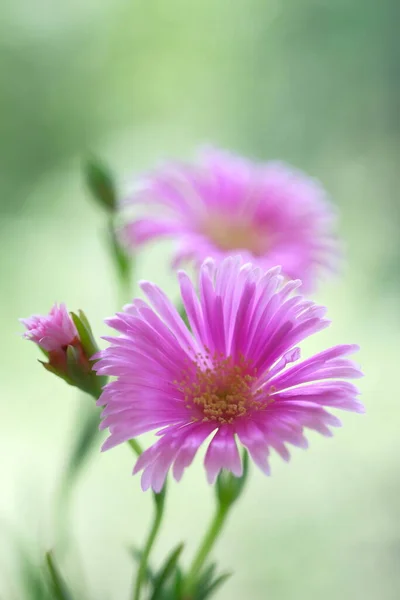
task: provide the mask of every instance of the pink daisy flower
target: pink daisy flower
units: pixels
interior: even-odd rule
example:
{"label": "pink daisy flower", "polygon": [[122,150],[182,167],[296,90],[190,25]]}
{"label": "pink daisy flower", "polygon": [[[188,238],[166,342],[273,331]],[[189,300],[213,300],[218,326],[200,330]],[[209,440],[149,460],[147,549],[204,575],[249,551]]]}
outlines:
{"label": "pink daisy flower", "polygon": [[65,304],[54,304],[48,315],[34,315],[25,319],[20,319],[20,322],[25,326],[27,331],[23,334],[25,338],[34,342],[47,352],[50,352],[64,349],[78,339],[78,334],[75,326],[67,310]]}
{"label": "pink daisy flower", "polygon": [[293,293],[302,282],[291,281],[284,284],[277,267],[264,274],[259,268],[243,263],[240,257],[230,257],[218,265],[210,258],[200,268],[198,294],[184,271],[178,273],[182,299],[190,325],[190,331],[171,302],[157,286],[146,281],[140,284],[150,303],[138,299],[106,322],[120,333],[119,337],[106,337],[111,346],[98,354],[97,373],[116,377],[104,390],[97,404],[104,406],[102,428],[109,428],[110,436],[102,449],[107,449],[154,429],[160,438],[139,457],[133,472],[142,471],[142,488],[160,492],[170,467],[177,481],[191,463],[201,444],[210,437],[205,459],[208,482],[213,483],[221,469],[229,469],[236,477],[242,474],[242,466],[236,440],[247,449],[252,459],[265,473],[269,474],[268,453],[272,448],[285,459],[289,459],[288,444],[305,448],[307,444],[303,429],[310,428],[330,437],[331,427],[340,426],[340,421],[323,407],[363,412],[363,406],[357,399],[357,387],[341,379],[361,377],[358,367],[345,357],[358,349],[356,345],[338,345],[300,362],[300,349],[295,345],[310,335],[325,328],[330,323],[324,317],[325,309]]}
{"label": "pink daisy flower", "polygon": [[255,164],[248,160],[220,150],[210,149],[202,152],[196,165],[174,163],[166,164],[143,180],[136,191],[127,200],[127,204],[145,203],[146,207],[155,209],[155,213],[142,218],[135,218],[125,227],[123,235],[128,245],[135,248],[148,241],[166,235],[178,241],[174,261],[175,267],[185,260],[192,260],[198,267],[208,256],[220,261],[232,253],[240,253],[244,259],[266,270],[280,264],[286,278],[300,278],[306,287],[313,288],[320,267],[332,269],[336,263],[338,250],[333,234],[334,210],[326,199],[325,192],[315,180],[281,163],[274,162]]}

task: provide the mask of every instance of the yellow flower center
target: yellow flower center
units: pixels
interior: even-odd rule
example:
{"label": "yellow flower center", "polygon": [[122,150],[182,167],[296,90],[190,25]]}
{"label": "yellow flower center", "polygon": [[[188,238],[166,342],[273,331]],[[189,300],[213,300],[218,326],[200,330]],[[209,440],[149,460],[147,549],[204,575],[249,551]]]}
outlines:
{"label": "yellow flower center", "polygon": [[267,250],[269,243],[264,231],[263,231],[253,223],[245,221],[241,222],[218,216],[214,217],[204,226],[204,232],[214,243],[219,248],[224,251],[238,250],[243,249],[247,250],[255,255],[263,254]]}
{"label": "yellow flower center", "polygon": [[250,362],[241,357],[235,364],[231,357],[215,354],[211,357],[207,354],[198,356],[191,363],[189,367],[185,372],[181,381],[175,383],[183,393],[186,407],[193,411],[193,420],[206,422],[213,421],[220,423],[232,423],[235,419],[246,416],[251,411],[265,409],[270,402],[260,398],[265,394],[255,387],[257,379],[256,369],[252,368]]}

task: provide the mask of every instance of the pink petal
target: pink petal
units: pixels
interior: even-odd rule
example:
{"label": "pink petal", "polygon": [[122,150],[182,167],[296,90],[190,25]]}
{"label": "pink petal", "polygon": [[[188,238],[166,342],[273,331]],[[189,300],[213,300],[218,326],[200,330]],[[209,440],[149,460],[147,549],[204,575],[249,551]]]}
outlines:
{"label": "pink petal", "polygon": [[232,472],[235,476],[240,477],[242,474],[242,465],[232,429],[228,426],[221,426],[211,441],[207,450],[204,463],[206,469],[208,482],[213,485],[220,471],[224,468]]}

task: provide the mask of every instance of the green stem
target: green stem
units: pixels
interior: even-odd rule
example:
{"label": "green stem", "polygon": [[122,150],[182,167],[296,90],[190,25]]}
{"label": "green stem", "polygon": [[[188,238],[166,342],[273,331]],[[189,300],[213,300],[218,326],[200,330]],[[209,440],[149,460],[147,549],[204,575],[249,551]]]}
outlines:
{"label": "green stem", "polygon": [[[164,484],[163,490],[158,494],[154,493],[153,495],[155,502],[155,514],[153,523],[144,549],[141,558],[139,568],[133,593],[133,600],[140,600],[141,590],[147,576],[148,562],[149,556],[161,525],[164,511],[165,497],[166,488]],[[139,442],[135,439],[131,439],[127,442],[130,447],[136,456],[140,456],[143,450]]]}
{"label": "green stem", "polygon": [[142,453],[143,451],[141,446],[139,442],[135,439],[131,439],[129,440],[128,441],[128,445],[129,444],[133,452],[139,457]]}
{"label": "green stem", "polygon": [[133,594],[133,600],[140,600],[141,590],[147,575],[148,561],[150,553],[158,533],[162,521],[164,510],[165,488],[160,494],[154,494],[155,504],[156,508],[153,523],[148,537],[142,554]]}
{"label": "green stem", "polygon": [[219,505],[208,530],[194,559],[190,568],[184,584],[184,598],[190,599],[193,593],[196,582],[202,568],[209,554],[221,531],[229,510],[229,506],[223,505]]}
{"label": "green stem", "polygon": [[115,271],[118,279],[119,295],[119,304],[125,305],[131,298],[131,291],[133,258],[128,254],[118,239],[115,214],[114,213],[109,217],[108,224],[109,250],[115,267]]}

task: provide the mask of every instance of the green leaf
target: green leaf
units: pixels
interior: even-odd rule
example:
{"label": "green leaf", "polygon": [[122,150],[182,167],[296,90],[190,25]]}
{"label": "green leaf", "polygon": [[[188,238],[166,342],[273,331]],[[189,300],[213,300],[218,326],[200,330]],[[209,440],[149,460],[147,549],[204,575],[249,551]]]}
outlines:
{"label": "green leaf", "polygon": [[59,370],[49,363],[42,361],[38,358],[38,362],[40,362],[46,370],[50,372],[64,380],[64,381],[70,385],[74,386],[75,384],[67,374]]}
{"label": "green leaf", "polygon": [[21,584],[21,600],[52,600],[48,583],[44,570],[33,563],[31,559],[27,556],[25,552],[21,549],[19,553],[19,580]]}
{"label": "green leaf", "polygon": [[99,439],[101,432],[99,431],[100,417],[100,409],[91,403],[85,401],[84,406],[80,405],[78,411],[76,429],[74,433],[74,442],[66,470],[65,481],[65,485],[70,485],[72,481],[77,475],[91,451],[93,447]]}
{"label": "green leaf", "polygon": [[86,356],[89,360],[98,350],[98,347],[95,340],[89,322],[81,309],[79,312],[79,317],[75,312],[70,312],[70,315],[73,321],[78,332],[79,337]]}
{"label": "green leaf", "polygon": [[177,566],[175,573],[175,576],[173,586],[173,599],[180,598],[182,593],[183,577],[181,569]]}
{"label": "green leaf", "polygon": [[78,311],[79,317],[79,318],[90,333],[92,333],[92,329],[90,324],[87,318],[85,313],[81,310]]}
{"label": "green leaf", "polygon": [[73,597],[59,571],[56,565],[51,552],[46,552],[46,561],[52,587],[56,600],[72,600]]}
{"label": "green leaf", "polygon": [[203,597],[201,595],[205,593],[206,589],[209,587],[210,583],[213,579],[216,568],[216,564],[215,562],[204,568],[203,572],[199,576],[196,588],[196,593],[199,597]]}
{"label": "green leaf", "polygon": [[66,465],[62,472],[62,477],[58,491],[58,495],[56,507],[57,511],[56,515],[58,528],[58,535],[61,540],[68,542],[70,531],[70,504],[73,491],[80,474],[91,453],[95,450],[99,451],[101,433],[99,429],[100,419],[100,409],[91,402],[87,402],[87,398],[83,398],[79,405],[73,435],[71,435],[71,447],[68,452],[68,456]]}
{"label": "green leaf", "polygon": [[80,359],[78,350],[73,345],[69,345],[66,351],[68,370],[68,375],[69,373],[74,382],[80,379],[82,375],[80,364]]}
{"label": "green leaf", "polygon": [[[129,549],[129,552],[135,561],[139,564],[140,564],[142,558],[143,552],[132,545]],[[150,582],[154,583],[156,579],[156,576],[151,568],[147,564],[146,575],[146,580]]]}
{"label": "green leaf", "polygon": [[91,395],[97,399],[100,395],[102,386],[106,383],[107,379],[106,378],[97,376],[96,372],[92,371],[88,365],[81,359],[80,348],[70,345],[66,349],[67,365],[67,374],[73,385],[79,388],[83,391]]}
{"label": "green leaf", "polygon": [[150,600],[160,600],[163,589],[163,587],[173,573],[176,568],[178,560],[180,556],[183,549],[183,544],[180,544],[168,557],[164,565],[160,570],[155,579],[153,586],[153,593],[150,598]]}
{"label": "green leaf", "polygon": [[92,196],[102,208],[113,214],[117,208],[117,194],[113,177],[109,169],[99,159],[92,157],[87,160],[84,166],[84,175],[86,184],[91,193]]}
{"label": "green leaf", "polygon": [[79,351],[75,346],[69,345],[66,350],[67,364],[67,372],[68,376],[76,387],[78,387],[84,391],[90,393],[92,380],[90,372],[85,372],[81,363]]}
{"label": "green leaf", "polygon": [[225,573],[216,578],[201,594],[202,595],[195,595],[195,600],[204,600],[214,594],[214,593],[226,580],[232,576],[232,573]]}

